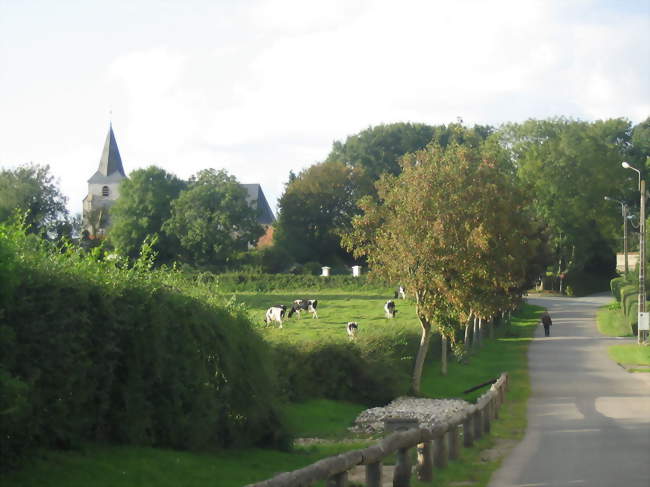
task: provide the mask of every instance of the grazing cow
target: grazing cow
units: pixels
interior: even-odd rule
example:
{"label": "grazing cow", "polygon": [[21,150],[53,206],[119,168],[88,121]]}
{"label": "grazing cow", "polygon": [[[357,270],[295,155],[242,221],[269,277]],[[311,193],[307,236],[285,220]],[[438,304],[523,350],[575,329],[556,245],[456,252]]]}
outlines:
{"label": "grazing cow", "polygon": [[317,311],[318,300],[312,300],[298,299],[293,302],[293,306],[289,312],[288,317],[291,317],[294,313],[298,313],[298,317],[301,317],[301,311],[308,311],[312,314],[312,318],[318,318]]}
{"label": "grazing cow", "polygon": [[346,327],[348,335],[349,335],[352,340],[355,336],[358,330],[358,323],[356,322],[348,322]]}
{"label": "grazing cow", "polygon": [[385,304],[384,309],[386,313],[386,317],[389,318],[394,318],[397,312],[394,301],[392,300],[388,300]]}
{"label": "grazing cow", "polygon": [[283,324],[282,321],[286,313],[287,306],[283,305],[277,305],[269,308],[266,313],[265,320],[266,325],[270,325],[275,321],[279,323],[279,328],[283,328]]}
{"label": "grazing cow", "polygon": [[405,287],[404,287],[400,285],[396,291],[395,289],[394,298],[395,299],[399,299],[397,298],[406,299],[406,292]]}

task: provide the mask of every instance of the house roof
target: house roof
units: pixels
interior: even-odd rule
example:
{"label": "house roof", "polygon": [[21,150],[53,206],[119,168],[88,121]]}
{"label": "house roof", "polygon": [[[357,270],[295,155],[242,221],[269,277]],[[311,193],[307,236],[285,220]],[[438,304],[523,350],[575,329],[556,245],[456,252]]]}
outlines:
{"label": "house roof", "polygon": [[101,183],[118,181],[126,177],[119,151],[111,125],[110,125],[97,172],[87,181],[90,183]]}
{"label": "house roof", "polygon": [[247,202],[252,205],[254,204],[257,210],[258,222],[261,224],[273,224],[275,221],[275,217],[265,197],[260,184],[241,184],[247,191]]}

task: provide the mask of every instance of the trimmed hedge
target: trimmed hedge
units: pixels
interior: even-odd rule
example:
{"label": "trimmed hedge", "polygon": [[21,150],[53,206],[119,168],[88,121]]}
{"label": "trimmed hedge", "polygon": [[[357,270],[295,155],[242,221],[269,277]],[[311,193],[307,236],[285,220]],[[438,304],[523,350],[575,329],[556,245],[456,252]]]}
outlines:
{"label": "trimmed hedge", "polygon": [[100,253],[88,258],[71,249],[56,251],[15,227],[0,226],[0,468],[9,468],[35,447],[69,448],[86,439],[187,449],[257,445],[288,445],[276,403],[278,391],[271,349],[254,330],[243,308],[217,304],[213,288],[190,283],[175,272],[150,270],[146,257],[131,268],[112,262],[96,260]]}
{"label": "trimmed hedge", "polygon": [[353,290],[385,288],[385,284],[369,280],[366,276],[354,277],[350,275],[325,277],[303,274],[275,274],[253,273],[225,273],[221,274],[197,273],[193,278],[198,282],[211,282],[216,283],[222,292],[266,292],[280,290],[300,290],[305,289],[316,290],[338,288],[348,290]]}

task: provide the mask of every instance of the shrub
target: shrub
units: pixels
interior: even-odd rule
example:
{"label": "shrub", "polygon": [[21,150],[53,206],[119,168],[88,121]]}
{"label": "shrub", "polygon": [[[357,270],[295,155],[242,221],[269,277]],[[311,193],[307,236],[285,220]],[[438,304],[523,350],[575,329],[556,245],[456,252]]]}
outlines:
{"label": "shrub", "polygon": [[609,288],[611,276],[595,274],[583,271],[572,271],[567,274],[565,281],[566,291],[567,295],[574,296],[583,296],[608,290]]}
{"label": "shrub", "polygon": [[71,248],[52,249],[15,229],[0,225],[0,368],[0,408],[1,468],[11,466],[32,447],[70,447],[84,440],[102,440],[187,449],[262,444],[287,445],[276,403],[277,389],[275,370],[270,348],[254,330],[244,310],[234,304],[218,304],[211,279],[187,280],[177,272],[150,269],[151,259],[147,253],[129,269],[120,261],[102,261],[100,248],[85,256]]}
{"label": "shrub", "polygon": [[623,277],[618,277],[610,280],[610,288],[613,296],[619,303],[621,300],[621,287],[626,284],[626,279]]}

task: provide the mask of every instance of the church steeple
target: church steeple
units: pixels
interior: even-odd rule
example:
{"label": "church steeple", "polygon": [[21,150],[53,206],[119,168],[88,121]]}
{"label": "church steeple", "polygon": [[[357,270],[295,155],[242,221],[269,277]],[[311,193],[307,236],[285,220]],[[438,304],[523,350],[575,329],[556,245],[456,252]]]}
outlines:
{"label": "church steeple", "polygon": [[118,147],[115,138],[111,123],[109,126],[109,130],[106,139],[100,161],[98,172],[104,176],[108,176],[115,172],[117,172],[123,176],[126,176],[123,167]]}

